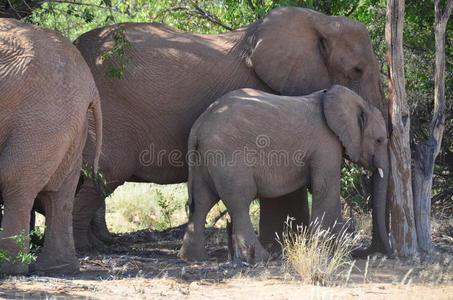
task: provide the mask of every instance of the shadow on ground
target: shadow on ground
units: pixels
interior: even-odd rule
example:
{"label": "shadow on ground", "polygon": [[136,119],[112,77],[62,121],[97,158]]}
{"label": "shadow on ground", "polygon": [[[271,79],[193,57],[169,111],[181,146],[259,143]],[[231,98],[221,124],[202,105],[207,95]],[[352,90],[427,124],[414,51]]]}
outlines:
{"label": "shadow on ground", "polygon": [[[181,245],[184,232],[184,225],[163,231],[144,230],[115,236],[115,242],[102,251],[80,256],[81,272],[73,276],[57,276],[36,273],[21,277],[10,277],[0,281],[0,299],[90,299],[103,298],[107,295],[115,295],[115,299],[132,295],[136,298],[146,292],[148,296],[184,298],[189,290],[203,292],[203,285],[219,289],[232,285],[236,280],[245,279],[246,284],[255,284],[258,291],[262,285],[298,285],[304,280],[278,259],[250,267],[238,267],[229,262],[225,229],[207,228],[209,261],[196,263],[183,261],[176,256]],[[383,257],[373,257],[366,260],[357,260],[349,275],[345,275],[333,282],[331,286],[348,287],[366,284],[406,285],[410,284],[447,285],[451,286],[453,275],[453,229],[451,225],[434,234],[435,254],[427,258],[399,259],[387,259]]]}

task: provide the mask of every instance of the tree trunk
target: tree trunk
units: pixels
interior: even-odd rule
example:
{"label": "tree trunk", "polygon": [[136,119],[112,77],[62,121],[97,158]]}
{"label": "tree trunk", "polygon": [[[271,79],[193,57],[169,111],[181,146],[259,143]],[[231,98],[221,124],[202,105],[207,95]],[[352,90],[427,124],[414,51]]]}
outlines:
{"label": "tree trunk", "polygon": [[403,45],[403,32],[405,5],[405,0],[387,0],[387,16],[385,32],[387,47],[387,59],[389,67],[389,110],[390,132],[389,147],[390,169],[389,198],[391,234],[393,246],[396,255],[401,256],[409,256],[415,254],[417,249],[417,240],[415,228],[413,201],[411,178],[411,154],[409,140],[410,118],[405,89]]}
{"label": "tree trunk", "polygon": [[434,107],[433,118],[430,127],[430,135],[425,141],[417,145],[415,149],[415,159],[413,185],[416,228],[419,248],[419,252],[428,253],[432,252],[431,221],[431,209],[432,185],[434,166],[435,160],[440,150],[445,123],[446,100],[445,99],[445,35],[447,23],[453,7],[453,0],[449,0],[444,11],[441,8],[440,0],[434,0],[435,12],[435,39],[436,49],[435,72],[434,84],[435,88],[434,93]]}

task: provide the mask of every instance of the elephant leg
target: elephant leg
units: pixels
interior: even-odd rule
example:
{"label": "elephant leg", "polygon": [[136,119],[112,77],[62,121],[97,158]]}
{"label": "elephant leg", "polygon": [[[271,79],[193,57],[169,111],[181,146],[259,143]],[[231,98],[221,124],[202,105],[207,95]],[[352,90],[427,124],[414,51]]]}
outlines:
{"label": "elephant leg", "polygon": [[263,247],[259,241],[255,232],[250,217],[249,208],[251,201],[242,201],[246,199],[237,198],[235,199],[225,199],[223,200],[232,218],[232,236],[234,256],[233,258],[239,258],[253,264],[256,261],[264,261],[269,258],[269,254]]}
{"label": "elephant leg", "polygon": [[101,207],[104,201],[104,197],[98,192],[90,180],[85,180],[76,196],[74,201],[73,220],[74,241],[77,252],[86,252],[92,250],[94,246],[102,245],[102,242],[96,243],[94,235],[89,236],[90,223],[96,213],[97,209]]}
{"label": "elephant leg", "polygon": [[44,207],[46,218],[46,229],[43,248],[33,268],[38,271],[65,273],[74,273],[79,271],[79,263],[76,257],[73,235],[72,223],[72,215],[74,196],[77,185],[79,174],[79,169],[75,168],[71,175],[69,175],[61,186],[57,191],[46,191],[39,194],[38,196]]}
{"label": "elephant leg", "polygon": [[[10,190],[6,188],[2,190],[4,202],[4,214],[1,223],[2,231],[0,231],[0,251],[5,251],[8,257],[14,260],[0,265],[0,273],[11,274],[27,274],[29,269],[28,265],[17,260],[17,256],[19,252],[28,253],[29,249],[29,240],[28,235],[30,228],[29,229],[30,214],[36,194],[28,192],[20,192],[26,188]],[[14,237],[21,237],[22,242],[20,242]]]}
{"label": "elephant leg", "polygon": [[198,261],[207,259],[207,252],[205,246],[205,231],[206,216],[214,205],[219,200],[218,196],[213,193],[207,185],[201,183],[200,186],[195,187],[192,193],[193,203],[189,205],[190,207],[190,213],[189,220],[183,240],[183,245],[179,252],[179,257],[188,260],[193,260]]}
{"label": "elephant leg", "polygon": [[260,208],[259,231],[259,239],[266,249],[273,251],[279,251],[281,248],[276,239],[276,233],[280,235],[284,230],[284,224],[289,216],[295,219],[292,223],[294,226],[302,224],[308,226],[310,218],[306,186],[284,196],[276,198],[260,198]]}
{"label": "elephant leg", "polygon": [[322,174],[315,174],[319,172],[314,171],[311,184],[313,193],[312,211],[311,218],[311,222],[314,223],[315,221],[319,222],[322,228],[325,229],[331,228],[334,233],[339,233],[343,226],[344,225],[341,213],[340,192],[340,174],[330,175]]}
{"label": "elephant leg", "polygon": [[[218,191],[219,195],[226,207],[232,219],[232,234],[231,239],[233,242],[234,259],[238,258],[247,262],[262,261],[269,259],[269,253],[263,247],[259,241],[256,234],[251,221],[249,212],[250,204],[256,196],[257,191],[253,177],[247,179],[248,171],[247,175],[241,176],[240,172],[234,173],[235,177],[225,178],[221,182],[229,182],[228,186],[219,185]],[[235,178],[244,178],[240,182]]]}
{"label": "elephant leg", "polygon": [[106,220],[106,206],[105,201],[103,201],[101,207],[97,210],[95,215],[93,219],[91,220],[90,227],[91,234],[89,235],[94,235],[96,238],[102,242],[109,244],[113,242],[113,237],[111,233],[109,231],[107,227]]}

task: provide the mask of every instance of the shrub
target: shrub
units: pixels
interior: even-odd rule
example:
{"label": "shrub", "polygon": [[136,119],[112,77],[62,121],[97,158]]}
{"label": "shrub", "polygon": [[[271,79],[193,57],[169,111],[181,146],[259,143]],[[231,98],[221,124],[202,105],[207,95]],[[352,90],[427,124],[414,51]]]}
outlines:
{"label": "shrub", "polygon": [[[35,253],[30,251],[34,247],[36,251],[40,247],[36,247],[30,242],[28,250],[25,246],[28,240],[30,240],[30,236],[23,231],[20,234],[6,238],[9,239],[14,239],[18,246],[22,249],[14,256],[13,256],[5,250],[0,250],[0,266],[6,262],[15,263],[19,263],[27,265],[35,261],[37,257]],[[39,234],[33,231],[29,234],[31,235]]]}
{"label": "shrub", "polygon": [[175,185],[163,185],[140,183],[127,183],[120,187],[111,195],[107,199],[107,222],[110,229],[114,232],[122,232],[135,231],[145,229],[152,229],[163,230],[186,222],[185,204],[187,200],[187,189],[185,184]]}

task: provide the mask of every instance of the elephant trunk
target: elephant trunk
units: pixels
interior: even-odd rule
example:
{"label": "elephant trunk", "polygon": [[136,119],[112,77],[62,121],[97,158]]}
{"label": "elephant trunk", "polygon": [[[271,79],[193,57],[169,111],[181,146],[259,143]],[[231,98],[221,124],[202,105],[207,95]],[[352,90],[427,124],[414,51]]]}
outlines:
{"label": "elephant trunk", "polygon": [[385,100],[385,96],[382,87],[382,83],[380,79],[374,74],[364,77],[363,82],[360,93],[363,98],[370,104],[378,108],[383,115],[386,124],[388,119],[387,116],[388,115],[387,108],[387,104]]}
{"label": "elephant trunk", "polygon": [[387,207],[387,194],[388,186],[389,166],[388,155],[382,155],[375,159],[376,172],[374,172],[372,179],[372,193],[371,197],[373,212],[373,229],[372,244],[369,250],[381,252],[390,256],[392,252],[389,241],[387,225],[387,216],[388,212]]}

